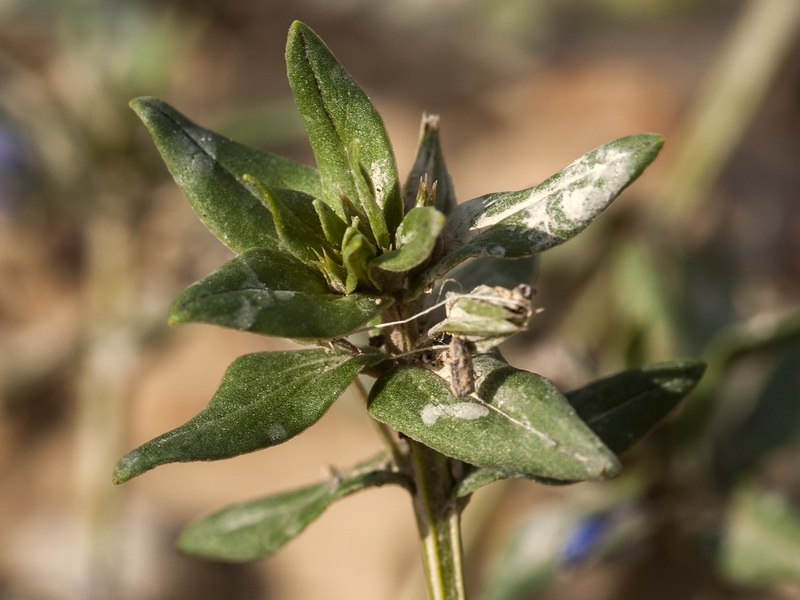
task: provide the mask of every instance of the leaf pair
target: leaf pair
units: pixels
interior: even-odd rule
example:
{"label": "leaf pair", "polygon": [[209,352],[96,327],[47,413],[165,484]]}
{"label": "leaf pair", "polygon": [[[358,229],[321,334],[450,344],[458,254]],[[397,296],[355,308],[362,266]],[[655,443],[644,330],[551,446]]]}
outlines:
{"label": "leaf pair", "polygon": [[662,420],[698,381],[705,368],[699,361],[680,361],[660,363],[607,378],[564,396],[545,377],[511,367],[495,353],[475,357],[476,394],[465,398],[455,398],[444,379],[424,368],[410,366],[395,368],[377,381],[370,396],[369,410],[372,416],[408,436],[447,455],[488,470],[460,489],[472,491],[479,478],[489,475],[485,482],[506,476],[517,476],[564,481],[603,479],[616,475],[620,467],[615,454],[624,451]]}
{"label": "leaf pair", "polygon": [[382,455],[343,473],[336,473],[330,480],[285,493],[227,507],[194,523],[185,529],[178,542],[179,547],[186,552],[218,560],[237,561],[253,560],[273,553],[299,534],[335,501],[363,489],[388,484],[409,485],[404,476],[388,467],[389,463],[386,457]]}
{"label": "leaf pair", "polygon": [[[665,362],[623,372],[561,396],[546,379],[511,368],[502,361],[486,356],[475,362],[482,368],[490,367],[487,375],[501,381],[483,384],[483,389],[494,388],[489,396],[499,407],[490,409],[482,403],[449,397],[447,386],[432,373],[408,367],[387,373],[371,396],[370,412],[411,437],[418,437],[433,448],[446,449],[450,455],[479,464],[507,467],[506,472],[491,468],[471,468],[454,491],[460,498],[497,479],[522,476],[540,479],[542,468],[561,477],[546,483],[568,483],[566,473],[598,475],[601,468],[617,469],[617,459],[605,449],[601,460],[590,467],[574,455],[601,445],[620,453],[644,436],[675,407],[682,397],[696,384],[705,369],[701,362],[690,360]],[[388,483],[409,486],[403,475],[390,467],[385,456],[380,456],[321,483],[226,508],[189,525],[178,543],[183,550],[206,557],[234,561],[250,560],[271,554],[302,531],[333,502],[359,490]],[[544,438],[559,435],[569,430],[559,445],[548,444]],[[394,394],[401,394],[411,405],[391,401]],[[420,389],[433,394],[418,402]],[[532,433],[529,421],[534,421],[539,433]],[[462,425],[482,423],[482,429]],[[501,433],[504,437],[499,440],[492,436]],[[579,419],[588,423],[588,431]],[[513,447],[522,444],[520,451]]]}

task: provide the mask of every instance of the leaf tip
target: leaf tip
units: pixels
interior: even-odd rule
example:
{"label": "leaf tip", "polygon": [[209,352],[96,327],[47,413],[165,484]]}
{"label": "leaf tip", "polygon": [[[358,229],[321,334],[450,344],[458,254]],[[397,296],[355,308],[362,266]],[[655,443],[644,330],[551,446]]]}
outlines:
{"label": "leaf tip", "polygon": [[167,323],[170,327],[174,327],[190,321],[187,317],[186,306],[182,299],[183,293],[174,300],[172,305],[169,310],[167,318]]}
{"label": "leaf tip", "polygon": [[647,158],[647,162],[648,166],[652,162],[662,149],[665,142],[665,137],[660,134],[654,133],[642,133],[631,137],[635,139],[640,153]]}
{"label": "leaf tip", "polygon": [[119,485],[128,481],[143,472],[135,467],[139,460],[133,453],[129,453],[119,460],[115,467],[112,478],[112,480],[115,485]]}
{"label": "leaf tip", "polygon": [[304,37],[309,34],[313,34],[312,30],[304,23],[299,20],[294,20],[290,26],[287,39],[287,45],[290,47],[296,44],[303,44],[305,41]]}
{"label": "leaf tip", "polygon": [[294,32],[296,32],[302,29],[306,29],[308,28],[302,21],[298,20],[294,20],[291,24],[289,30],[290,34]]}
{"label": "leaf tip", "polygon": [[622,464],[614,453],[609,450],[606,463],[600,465],[596,475],[596,480],[601,481],[614,478],[620,475],[622,471]]}
{"label": "leaf tip", "polygon": [[147,122],[147,116],[151,113],[158,109],[159,105],[163,105],[164,103],[156,98],[151,96],[142,96],[130,100],[128,103],[129,107],[139,116],[142,121]]}

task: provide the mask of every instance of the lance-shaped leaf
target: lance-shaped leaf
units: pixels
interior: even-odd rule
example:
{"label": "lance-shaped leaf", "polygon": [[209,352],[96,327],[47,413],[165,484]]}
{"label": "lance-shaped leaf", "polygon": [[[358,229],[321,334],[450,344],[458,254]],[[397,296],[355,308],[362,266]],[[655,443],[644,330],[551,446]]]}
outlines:
{"label": "lance-shaped leaf", "polygon": [[[643,438],[672,411],[683,398],[697,385],[705,370],[705,362],[692,359],[681,359],[650,364],[640,368],[627,370],[591,383],[579,389],[568,392],[565,396],[579,416],[610,450],[620,454]],[[476,469],[468,474],[461,483],[457,492],[459,496],[466,496],[482,486],[500,479],[529,476],[522,474],[511,474],[489,469]],[[556,484],[571,482],[538,479],[543,483]]]}
{"label": "lance-shaped leaf", "polygon": [[143,97],[132,101],[131,106],[149,130],[171,174],[188,199],[201,220],[221,241],[237,253],[253,247],[281,248],[270,213],[257,196],[241,179],[248,172],[269,187],[296,189],[315,196],[321,195],[320,176],[316,169],[295,163],[287,159],[239,144],[195,124],[167,104],[155,98]]}
{"label": "lance-shaped leaf", "polygon": [[169,320],[172,325],[190,322],[200,322],[267,335],[300,339],[327,339],[344,335],[363,325],[391,305],[393,299],[389,296],[362,294],[339,295],[330,292],[326,281],[321,273],[288,254],[260,248],[254,248],[233,259],[206,277],[190,286],[176,298],[171,306]]}
{"label": "lance-shaped leaf", "polygon": [[218,390],[206,408],[185,424],[148,442],[125,455],[117,464],[114,474],[114,483],[122,483],[157,466],[168,463],[224,459],[255,451],[287,441],[318,421],[364,367],[380,361],[382,356],[375,354],[353,356],[342,353],[329,353],[321,349],[249,354],[237,358],[227,370]]}
{"label": "lance-shaped leaf", "polygon": [[383,455],[345,472],[339,472],[327,481],[288,492],[253,501],[231,506],[214,513],[188,526],[183,532],[178,543],[180,549],[188,553],[216,560],[235,561],[247,561],[270,555],[297,536],[335,501],[366,488],[392,484],[408,485],[403,475],[386,467],[387,458]]}
{"label": "lance-shaped leaf", "polygon": [[397,250],[385,253],[373,259],[370,264],[370,268],[397,273],[405,273],[422,264],[431,256],[440,232],[445,222],[445,216],[433,207],[418,207],[412,209],[405,217],[397,230],[396,239]]}
{"label": "lance-shaped leaf", "polygon": [[386,249],[391,248],[391,237],[387,227],[386,220],[381,208],[377,201],[375,187],[371,175],[361,161],[360,154],[360,140],[356,139],[349,144],[348,150],[351,172],[357,193],[358,206],[365,217],[375,243],[381,248]]}
{"label": "lance-shaped leaf", "polygon": [[307,264],[316,264],[321,256],[336,253],[334,246],[327,240],[314,205],[314,198],[301,192],[277,188],[267,188],[264,184],[248,174],[243,177],[245,182],[253,186],[260,192],[263,202],[271,212],[276,230],[283,247],[293,255]]}
{"label": "lance-shaped leaf", "polygon": [[375,200],[383,212],[389,232],[394,232],[401,220],[403,211],[395,158],[383,122],[368,97],[325,45],[311,29],[298,21],[290,27],[286,51],[288,76],[294,97],[309,137],[322,178],[323,198],[344,221],[351,221],[341,200],[341,193],[355,203],[359,197],[348,154],[351,144],[357,140],[359,145],[359,161],[364,167],[374,188]]}
{"label": "lance-shaped leaf", "polygon": [[405,184],[404,195],[404,205],[407,213],[415,206],[421,181],[427,180],[430,186],[436,185],[436,192],[433,206],[447,216],[455,206],[456,202],[454,188],[445,163],[440,144],[439,127],[439,115],[423,115],[419,144],[416,158]]}
{"label": "lance-shaped leaf", "polygon": [[638,134],[613,141],[596,148],[537,186],[522,191],[495,193],[470,200],[456,207],[450,214],[442,235],[443,257],[427,270],[410,294],[417,295],[431,282],[468,258],[482,256],[517,258],[533,255],[560,244],[581,232],[652,162],[663,144],[663,137],[653,134]]}
{"label": "lance-shaped leaf", "polygon": [[681,359],[650,364],[640,368],[627,370],[591,383],[581,388],[567,393],[567,398],[578,414],[609,448],[618,454],[625,451],[645,436],[670,413],[687,394],[697,385],[706,368],[705,362],[695,359]]}
{"label": "lance-shaped leaf", "polygon": [[413,366],[395,368],[377,381],[370,395],[369,410],[374,417],[406,435],[444,454],[475,465],[507,472],[525,473],[534,476],[565,479],[598,480],[616,475],[620,467],[616,458],[587,427],[552,383],[539,375],[516,369],[490,355],[479,355],[474,361],[476,376],[476,394],[463,398],[455,398],[445,380],[427,369]]}
{"label": "lance-shaped leaf", "polygon": [[313,200],[313,206],[316,212],[324,234],[327,240],[336,248],[341,248],[343,238],[348,226],[346,222],[339,217],[328,205],[317,198]]}

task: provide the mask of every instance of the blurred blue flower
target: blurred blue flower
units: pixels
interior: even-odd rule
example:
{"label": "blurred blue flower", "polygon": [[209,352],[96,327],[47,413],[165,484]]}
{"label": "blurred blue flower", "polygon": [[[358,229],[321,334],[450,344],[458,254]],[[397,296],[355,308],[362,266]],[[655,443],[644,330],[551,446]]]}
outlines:
{"label": "blurred blue flower", "polygon": [[562,561],[565,566],[572,566],[581,562],[591,556],[608,530],[611,514],[606,512],[587,516],[580,520],[569,534],[562,551]]}
{"label": "blurred blue flower", "polygon": [[7,122],[0,122],[0,216],[6,215],[13,210],[16,195],[22,179],[26,177],[30,166],[22,138],[14,127]]}

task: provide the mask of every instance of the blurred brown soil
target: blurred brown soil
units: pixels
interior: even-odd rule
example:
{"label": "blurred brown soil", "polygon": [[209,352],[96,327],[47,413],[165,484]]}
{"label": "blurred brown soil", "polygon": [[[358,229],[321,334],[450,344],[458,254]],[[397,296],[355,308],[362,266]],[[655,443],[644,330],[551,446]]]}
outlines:
{"label": "blurred brown soil", "polygon": [[[297,7],[183,2],[180,11],[195,11],[208,21],[186,73],[181,74],[169,100],[198,121],[213,127],[215,111],[288,95],[282,58],[286,29],[293,18],[302,18],[319,32],[372,97],[387,124],[403,174],[412,162],[421,112],[440,112],[448,164],[460,199],[532,185],[600,143],[635,132],[656,131],[671,138],[724,32],[724,21],[711,28],[669,25],[614,38],[600,32],[581,40],[565,36],[523,56],[483,55],[452,32],[441,36],[434,30],[326,11],[302,3]],[[222,506],[310,483],[326,476],[328,467],[343,468],[371,454],[379,446],[355,398],[344,397],[321,422],[299,438],[270,450],[223,462],[167,465],[114,490],[122,504],[122,522],[114,533],[128,562],[121,576],[127,591],[120,599],[308,599],[397,598],[408,571],[418,571],[413,519],[404,493],[394,489],[373,490],[342,501],[275,557],[244,568],[209,564],[182,557],[170,547],[183,523]],[[76,398],[81,361],[69,354],[46,382],[18,404],[7,404],[0,426],[0,598],[70,599],[76,583],[74,547],[81,525],[75,505]],[[187,420],[208,402],[228,364],[241,353],[293,347],[289,343],[193,324],[174,331],[159,331],[162,341],[145,348],[132,372],[123,452]],[[19,348],[23,335],[37,349],[79,339],[83,299],[78,266],[64,270],[40,240],[30,239],[0,221],[0,333],[6,338],[0,348]],[[177,193],[160,191],[165,207],[152,238],[142,245],[164,284],[175,292],[226,259],[226,252],[196,224]],[[627,200],[646,205],[664,167],[658,161]],[[605,598],[599,588],[614,589],[613,575],[599,574],[599,583],[573,597]],[[276,150],[310,163],[310,153],[303,143],[282,143]],[[523,496],[526,502],[553,491],[530,488]],[[160,310],[165,316],[169,298],[160,290]],[[116,456],[108,456],[109,485]],[[672,145],[669,141],[662,161],[668,162]]]}

